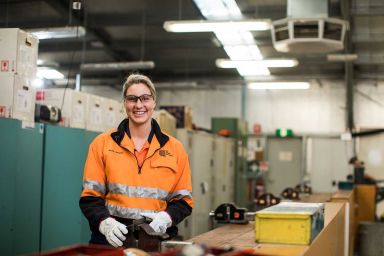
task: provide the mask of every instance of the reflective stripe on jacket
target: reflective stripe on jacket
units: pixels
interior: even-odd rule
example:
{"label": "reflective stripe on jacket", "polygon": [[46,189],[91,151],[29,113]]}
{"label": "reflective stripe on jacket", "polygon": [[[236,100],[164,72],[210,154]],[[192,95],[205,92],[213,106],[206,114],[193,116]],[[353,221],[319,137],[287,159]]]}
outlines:
{"label": "reflective stripe on jacket", "polygon": [[131,140],[125,132],[128,126],[127,118],[119,125],[118,129],[99,135],[90,145],[84,171],[82,197],[97,197],[103,199],[110,215],[131,219],[140,218],[142,212],[153,212],[164,211],[170,203],[179,200],[184,200],[192,209],[193,205],[190,169],[187,155],[181,143],[172,137],[162,133],[156,121],[152,119],[152,129],[154,133],[147,155],[140,169],[134,154],[134,146]]}

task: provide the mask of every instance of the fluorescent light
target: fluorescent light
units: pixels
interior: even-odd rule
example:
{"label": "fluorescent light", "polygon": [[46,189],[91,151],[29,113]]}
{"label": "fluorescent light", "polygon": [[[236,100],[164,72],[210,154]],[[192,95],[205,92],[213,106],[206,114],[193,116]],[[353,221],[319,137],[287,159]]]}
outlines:
{"label": "fluorescent light", "polygon": [[37,88],[41,88],[44,87],[44,80],[40,78],[35,78],[36,79],[33,79],[31,84],[33,84],[31,85]]}
{"label": "fluorescent light", "polygon": [[55,79],[63,79],[64,77],[64,75],[55,69],[50,68],[46,67],[38,67],[37,70],[36,76],[41,79],[43,79],[43,78],[52,80]]}
{"label": "fluorescent light", "polygon": [[138,61],[134,62],[120,62],[100,63],[91,63],[81,64],[80,69],[84,71],[95,71],[116,70],[122,70],[143,69],[153,69],[155,65],[153,61]]}
{"label": "fluorescent light", "polygon": [[298,61],[295,59],[277,59],[255,60],[237,60],[221,59],[217,59],[216,62],[216,66],[220,68],[236,68],[244,66],[259,67],[293,67],[298,65]]}
{"label": "fluorescent light", "polygon": [[251,59],[258,60],[264,59],[257,45],[240,45],[236,46],[229,45],[225,46],[224,45],[224,49],[230,58],[230,59],[235,60],[247,60]]}
{"label": "fluorescent light", "polygon": [[56,62],[51,60],[46,60],[38,59],[37,62],[37,66],[44,67],[57,68],[59,67],[59,63]]}
{"label": "fluorescent light", "polygon": [[233,45],[234,46],[238,46],[242,45],[243,46],[250,45],[254,45],[254,38],[252,34],[248,31],[234,31],[230,30],[232,31],[215,31],[215,34],[217,38],[221,43],[222,45],[227,46]]}
{"label": "fluorescent light", "polygon": [[251,89],[270,90],[274,90],[293,89],[309,89],[310,87],[310,83],[308,82],[255,82],[253,83],[248,83],[248,88]]}
{"label": "fluorescent light", "polygon": [[[228,46],[224,46],[224,49],[232,61],[233,60],[262,60],[263,58],[257,45],[238,45],[234,46],[230,45]],[[240,66],[236,68],[238,69],[237,70],[240,75],[244,77],[251,76],[266,76],[270,75],[270,71],[265,67],[261,67],[255,68],[251,66]],[[246,32],[249,33],[251,32]]]}
{"label": "fluorescent light", "polygon": [[42,28],[25,30],[27,31],[38,37],[40,40],[49,39],[64,38],[81,37],[85,35],[86,31],[84,27],[80,26],[68,26],[64,27],[58,27]]}
{"label": "fluorescent light", "polygon": [[271,20],[263,19],[261,20],[243,20],[227,21],[229,20],[221,21],[211,21],[206,20],[196,21],[192,20],[178,21],[165,21],[163,26],[166,31],[171,32],[204,32],[227,31],[231,31],[235,30],[238,31],[260,31],[269,30],[271,26]]}
{"label": "fluorescent light", "polygon": [[205,18],[209,19],[238,18],[242,18],[242,14],[235,0],[194,0],[195,3]]}
{"label": "fluorescent light", "polygon": [[[221,26],[221,30],[217,29],[213,30],[214,34],[220,42],[228,56],[232,60],[262,60],[263,57],[254,39],[254,35],[249,31],[255,29],[255,27],[251,28],[245,26],[240,22],[256,22],[252,24],[258,24],[257,30],[266,30],[271,28],[271,21],[268,19],[246,19],[243,15],[235,0],[193,0],[206,20],[197,23],[206,23],[211,22],[212,25],[216,22],[216,24]],[[243,77],[256,76],[270,76],[270,71],[265,67],[260,67],[256,68],[243,66],[237,68],[238,73]],[[209,26],[204,24],[203,24],[198,26]]]}

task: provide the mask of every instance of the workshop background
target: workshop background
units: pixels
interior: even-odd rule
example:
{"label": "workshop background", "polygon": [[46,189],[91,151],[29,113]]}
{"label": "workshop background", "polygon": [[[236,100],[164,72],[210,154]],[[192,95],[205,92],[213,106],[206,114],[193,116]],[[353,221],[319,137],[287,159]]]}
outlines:
{"label": "workshop background", "polygon": [[[82,183],[83,167],[89,144],[99,134],[117,126],[126,115],[123,110],[122,85],[129,74],[139,72],[150,77],[156,86],[158,96],[155,116],[164,130],[181,141],[190,158],[195,206],[193,214],[179,225],[179,240],[189,240],[214,228],[212,212],[223,203],[233,203],[252,212],[277,203],[270,199],[301,200],[291,193],[322,195],[320,201],[328,202],[343,190],[353,191],[345,208],[346,234],[341,238],[343,255],[383,255],[384,245],[380,239],[384,230],[381,222],[384,217],[384,76],[384,1],[376,0],[132,0],[0,0],[0,143],[1,147],[0,160],[0,255],[15,255],[53,250],[60,247],[89,242],[89,227],[78,206]],[[350,160],[355,155],[363,164],[364,177],[358,175]]]}

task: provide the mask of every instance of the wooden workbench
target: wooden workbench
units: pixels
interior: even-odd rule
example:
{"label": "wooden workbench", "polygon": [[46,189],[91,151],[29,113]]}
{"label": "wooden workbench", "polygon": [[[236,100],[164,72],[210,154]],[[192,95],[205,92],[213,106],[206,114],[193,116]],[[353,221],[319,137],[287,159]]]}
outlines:
{"label": "wooden workbench", "polygon": [[300,200],[297,201],[299,202],[316,203],[323,203],[331,201],[332,193],[314,193],[309,195],[302,194],[304,195],[300,195]]}
{"label": "wooden workbench", "polygon": [[339,190],[334,194],[333,194],[331,198],[331,202],[340,202],[345,204],[346,218],[345,233],[349,234],[349,236],[345,238],[349,240],[345,242],[349,244],[346,248],[346,254],[344,255],[348,255],[350,256],[354,255],[354,245],[356,233],[355,209],[356,209],[355,200],[355,195],[354,190]]}
{"label": "wooden workbench", "polygon": [[325,203],[325,225],[323,229],[310,246],[296,245],[272,244],[259,244],[255,242],[255,232],[254,221],[244,225],[238,224],[229,224],[197,236],[188,240],[200,244],[204,244],[208,246],[217,247],[231,246],[237,249],[253,248],[256,254],[264,255],[287,256],[299,255],[322,256],[326,255],[329,256],[340,256],[344,255],[344,240],[345,208],[343,203]]}

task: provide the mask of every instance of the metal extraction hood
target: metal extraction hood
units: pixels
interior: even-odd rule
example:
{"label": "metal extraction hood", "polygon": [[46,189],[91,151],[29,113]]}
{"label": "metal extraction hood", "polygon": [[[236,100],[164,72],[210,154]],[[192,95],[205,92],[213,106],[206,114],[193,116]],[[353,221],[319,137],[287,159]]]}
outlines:
{"label": "metal extraction hood", "polygon": [[349,27],[349,23],[347,21],[336,18],[332,18],[328,17],[328,9],[329,7],[328,0],[287,0],[287,18],[275,21],[272,24],[272,38],[275,49],[280,52],[307,53],[324,53],[342,50],[344,47],[344,39],[346,31]]}

